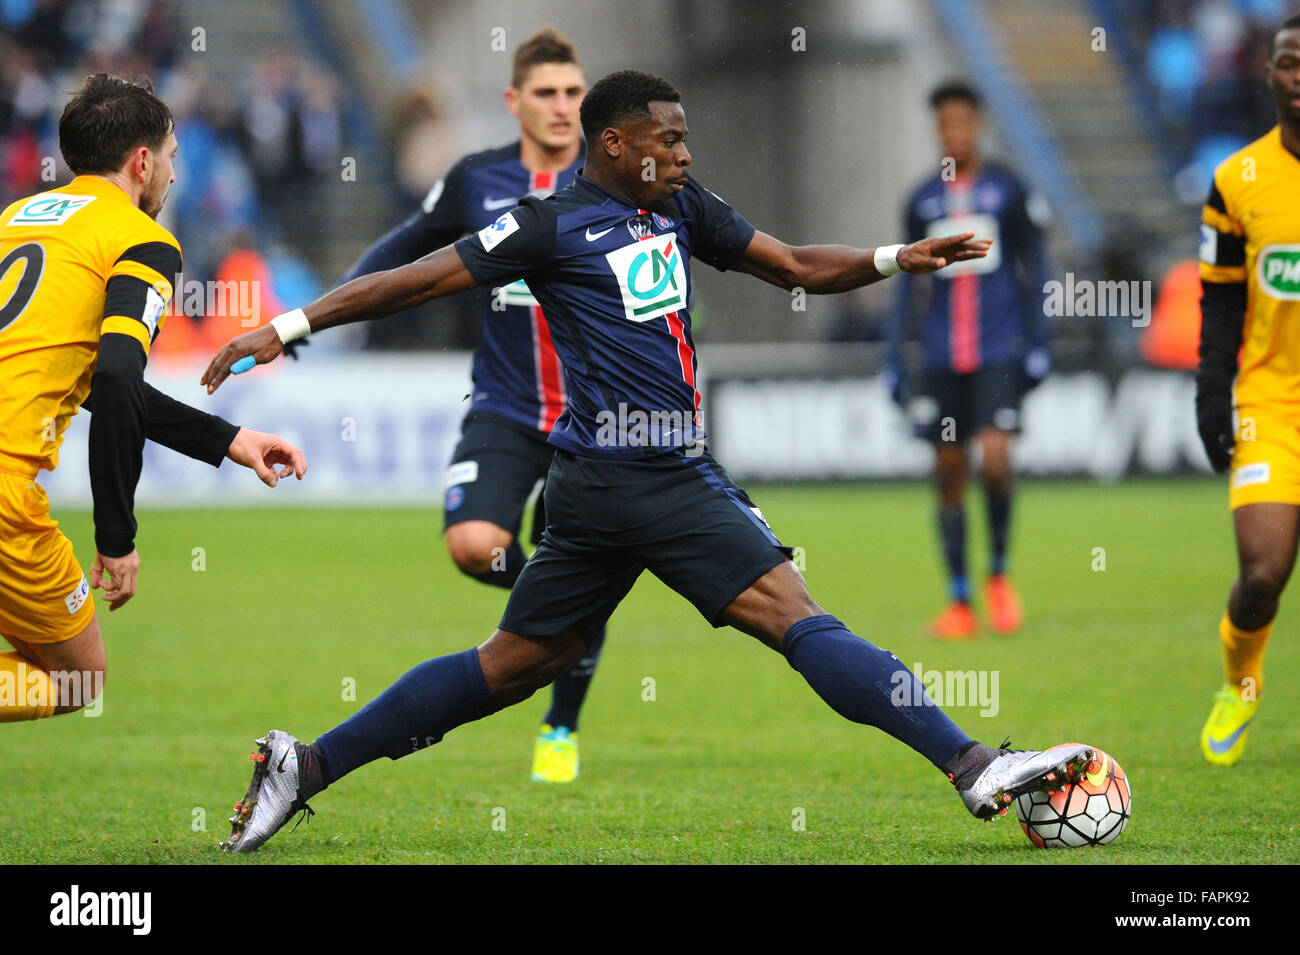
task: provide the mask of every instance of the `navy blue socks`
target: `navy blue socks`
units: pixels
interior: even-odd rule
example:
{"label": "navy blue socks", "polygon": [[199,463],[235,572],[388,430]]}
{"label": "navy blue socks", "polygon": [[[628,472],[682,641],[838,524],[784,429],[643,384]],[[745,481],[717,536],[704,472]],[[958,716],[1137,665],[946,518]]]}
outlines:
{"label": "navy blue socks", "polygon": [[940,506],[938,520],[943,555],[949,576],[951,600],[969,603],[969,590],[966,565],[966,522],[964,508],[959,506],[954,508]]}
{"label": "navy blue socks", "polygon": [[[797,622],[785,635],[782,649],[790,664],[837,713],[849,720],[879,728],[919,752],[940,769],[962,748],[973,741],[925,694],[924,686],[895,656],[852,634],[832,615],[819,615]],[[451,729],[494,713],[500,708],[492,698],[479,661],[477,648],[423,662],[403,675],[376,698],[309,747],[320,766],[312,765],[322,789],[364,764],[384,756],[394,760],[440,741]]]}
{"label": "navy blue socks", "polygon": [[394,760],[440,741],[451,729],[494,713],[500,708],[493,700],[480,664],[477,647],[427,661],[406,672],[386,690],[351,717],[317,739],[311,748],[321,759],[323,789],[360,766],[384,756]]}
{"label": "navy blue socks", "polygon": [[1004,573],[1007,544],[1011,511],[1011,495],[1006,489],[986,488],[986,499],[990,533],[991,553],[990,574],[996,575]]}
{"label": "navy blue socks", "polygon": [[849,632],[836,617],[824,614],[801,620],[786,632],[781,648],[790,664],[835,711],[850,721],[877,727],[917,751],[941,770],[970,739],[927,695],[923,683],[892,654]]}

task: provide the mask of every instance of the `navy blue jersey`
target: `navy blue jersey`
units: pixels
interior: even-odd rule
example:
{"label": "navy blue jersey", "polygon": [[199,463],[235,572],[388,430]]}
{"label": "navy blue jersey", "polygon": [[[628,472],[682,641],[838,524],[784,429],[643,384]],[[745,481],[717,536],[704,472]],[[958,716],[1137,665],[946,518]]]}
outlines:
{"label": "navy blue jersey", "polygon": [[456,243],[457,252],[479,285],[495,285],[523,279],[548,317],[554,343],[563,363],[569,405],[550,433],[550,443],[576,454],[612,458],[640,458],[681,448],[704,438],[696,379],[697,364],[688,307],[691,297],[690,255],[724,271],[742,255],[753,237],[754,227],[716,196],[692,180],[673,199],[671,216],[629,206],[582,177],[546,200],[528,198],[483,230]]}
{"label": "navy blue jersey", "polygon": [[[516,143],[462,157],[428,193],[420,210],[374,244],[350,270],[344,280],[404,265],[491,224],[525,196],[545,196],[572,183],[582,163],[582,153],[570,167],[557,173],[532,173],[520,161],[520,143]],[[566,396],[562,372],[545,312],[521,281],[501,287],[481,289],[481,338],[473,359],[472,411],[488,411],[548,433],[565,408]]]}
{"label": "navy blue jersey", "polygon": [[995,240],[986,258],[958,262],[923,278],[930,294],[925,305],[918,305],[919,277],[903,273],[892,326],[895,348],[916,314],[921,314],[924,370],[971,373],[986,365],[1012,364],[1021,361],[1029,350],[1046,344],[1047,327],[1042,304],[1045,269],[1041,228],[1030,214],[1031,200],[1025,188],[1009,170],[997,165],[985,165],[976,176],[952,180],[936,177],[918,187],[905,204],[904,225],[907,242],[938,236],[975,231],[976,237]]}

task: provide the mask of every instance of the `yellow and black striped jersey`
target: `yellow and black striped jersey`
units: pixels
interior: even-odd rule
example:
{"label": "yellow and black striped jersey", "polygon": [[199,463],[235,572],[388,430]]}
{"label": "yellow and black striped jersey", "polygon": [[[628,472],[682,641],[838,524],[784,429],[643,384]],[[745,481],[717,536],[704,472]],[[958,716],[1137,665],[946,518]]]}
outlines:
{"label": "yellow and black striped jersey", "polygon": [[121,188],[98,176],[79,176],[66,186],[16,201],[0,214],[0,402],[0,457],[49,470],[57,466],[59,445],[69,422],[89,393],[102,333],[130,335],[147,351],[159,331],[182,262],[179,245],[170,233],[138,208]]}
{"label": "yellow and black striped jersey", "polygon": [[1279,127],[1224,160],[1215,170],[1213,187],[1203,211],[1200,253],[1202,282],[1221,284],[1245,283],[1247,291],[1241,358],[1235,391],[1237,407],[1271,407],[1287,413],[1300,413],[1300,159],[1282,145]]}

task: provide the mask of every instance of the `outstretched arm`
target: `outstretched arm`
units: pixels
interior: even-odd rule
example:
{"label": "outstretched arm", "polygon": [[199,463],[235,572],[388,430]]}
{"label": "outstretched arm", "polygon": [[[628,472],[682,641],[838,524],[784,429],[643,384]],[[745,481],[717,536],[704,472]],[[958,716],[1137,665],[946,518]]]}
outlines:
{"label": "outstretched arm", "polygon": [[[144,415],[144,437],[193,459],[203,461],[215,467],[219,466],[239,428],[218,416],[205,413],[173,399],[144,382],[143,387]],[[81,408],[94,414],[97,408],[97,394],[93,389],[83,403]]]}
{"label": "outstretched arm", "polygon": [[[436,298],[451,295],[473,288],[477,284],[453,246],[447,246],[405,266],[360,277],[333,290],[298,312],[306,327],[300,334],[313,333],[333,326],[380,318]],[[210,395],[228,377],[232,365],[241,358],[251,355],[259,365],[271,361],[282,353],[284,341],[275,320],[270,324],[235,338],[218,352],[201,378]]]}
{"label": "outstretched arm", "polygon": [[[277,435],[253,431],[233,424],[216,415],[208,414],[174,399],[144,382],[144,437],[188,457],[218,467],[227,458],[253,470],[268,486],[275,487],[280,479],[294,472],[300,481],[308,469],[303,452]],[[94,415],[97,406],[93,390],[81,406]]]}
{"label": "outstretched arm", "polygon": [[974,233],[925,239],[903,246],[867,250],[840,245],[790,246],[768,234],[756,231],[746,251],[733,267],[784,289],[802,288],[813,294],[827,294],[847,291],[871,284],[897,271],[920,274],[936,271],[953,262],[984,257],[992,243],[991,239],[976,239]]}

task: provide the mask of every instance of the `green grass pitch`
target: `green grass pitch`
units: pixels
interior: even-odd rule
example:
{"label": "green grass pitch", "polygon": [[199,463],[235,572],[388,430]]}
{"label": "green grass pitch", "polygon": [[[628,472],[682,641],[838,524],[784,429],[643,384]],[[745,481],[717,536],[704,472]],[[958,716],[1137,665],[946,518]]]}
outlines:
{"label": "green grass pitch", "polygon": [[[1196,738],[1220,678],[1216,625],[1235,566],[1222,481],[1186,480],[1110,484],[1025,482],[1018,500],[1011,561],[1029,613],[1022,633],[949,646],[919,635],[943,595],[928,487],[913,485],[750,488],[780,537],[803,548],[812,595],[858,633],[931,670],[997,670],[1000,712],[988,718],[971,706],[949,710],[970,733],[994,745],[1007,735],[1021,748],[1078,740],[1102,746],[1125,767],[1134,788],[1134,817],[1118,843],[1098,850],[1033,850],[1011,815],[987,824],[970,819],[945,780],[921,758],[882,734],[833,715],[782,659],[736,631],[710,629],[689,605],[647,574],[611,620],[609,641],[582,719],[583,776],[572,786],[548,787],[528,781],[532,741],[549,690],[504,713],[452,732],[442,744],[398,762],[372,763],[313,801],[318,817],[246,859],[217,852],[232,806],[247,786],[252,738],[275,726],[309,740],[341,720],[414,663],[485,640],[498,620],[505,594],[458,576],[444,550],[436,510],[267,508],[237,511],[153,511],[140,514],[141,592],[127,608],[102,616],[111,664],[103,714],[1,726],[0,863],[478,863],[485,862],[1275,863],[1300,861],[1300,840],[1290,795],[1300,787],[1300,657],[1295,596],[1285,599],[1268,654],[1269,685],[1244,761],[1229,771],[1203,765]],[[85,566],[93,556],[88,513],[58,513]],[[983,513],[978,494],[971,494],[973,571],[983,571]]]}

